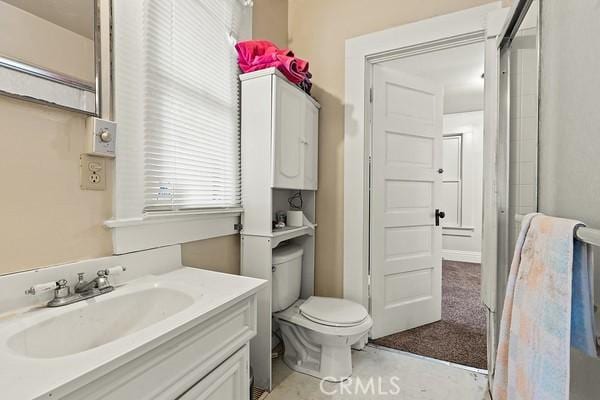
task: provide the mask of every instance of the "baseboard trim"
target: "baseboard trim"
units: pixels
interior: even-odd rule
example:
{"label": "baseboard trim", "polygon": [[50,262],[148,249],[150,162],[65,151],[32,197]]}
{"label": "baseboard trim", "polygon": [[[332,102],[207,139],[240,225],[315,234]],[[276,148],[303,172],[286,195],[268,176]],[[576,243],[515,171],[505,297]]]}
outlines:
{"label": "baseboard trim", "polygon": [[445,260],[474,263],[481,263],[481,253],[479,252],[462,251],[454,250],[442,250],[442,258]]}

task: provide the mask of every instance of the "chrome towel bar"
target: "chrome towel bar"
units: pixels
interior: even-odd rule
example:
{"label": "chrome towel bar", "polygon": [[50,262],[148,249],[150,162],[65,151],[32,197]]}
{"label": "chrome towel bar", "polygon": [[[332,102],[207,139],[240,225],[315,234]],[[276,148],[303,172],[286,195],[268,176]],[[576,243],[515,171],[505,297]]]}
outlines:
{"label": "chrome towel bar", "polygon": [[[589,228],[584,226],[580,226],[575,228],[574,237],[579,240],[592,245],[596,246],[600,246],[600,230],[598,229]],[[515,216],[515,220],[520,223],[525,215],[517,214]]]}

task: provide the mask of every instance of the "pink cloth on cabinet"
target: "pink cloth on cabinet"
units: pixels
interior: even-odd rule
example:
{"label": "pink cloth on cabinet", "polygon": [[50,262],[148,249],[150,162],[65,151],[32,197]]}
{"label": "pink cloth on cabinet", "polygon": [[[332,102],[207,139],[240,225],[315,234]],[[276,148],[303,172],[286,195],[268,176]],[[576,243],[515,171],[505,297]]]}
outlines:
{"label": "pink cloth on cabinet", "polygon": [[242,71],[245,73],[272,67],[276,67],[279,71],[283,73],[290,82],[297,84],[306,79],[309,67],[308,61],[295,57],[293,52],[288,49],[279,49],[276,45],[269,41],[263,40],[258,40],[254,41],[248,41],[238,42],[235,47],[238,53],[238,63]]}

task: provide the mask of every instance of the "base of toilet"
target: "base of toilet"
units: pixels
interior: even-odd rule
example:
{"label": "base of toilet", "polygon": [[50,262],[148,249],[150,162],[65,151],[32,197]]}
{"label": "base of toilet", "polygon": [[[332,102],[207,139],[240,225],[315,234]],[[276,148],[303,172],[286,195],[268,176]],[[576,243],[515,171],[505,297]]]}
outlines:
{"label": "base of toilet", "polygon": [[349,378],[352,374],[351,346],[356,343],[363,347],[366,342],[368,331],[361,335],[347,336],[331,336],[327,337],[322,334],[297,326],[281,319],[279,323],[284,344],[284,351],[283,360],[290,369],[321,379],[332,382],[342,382]]}

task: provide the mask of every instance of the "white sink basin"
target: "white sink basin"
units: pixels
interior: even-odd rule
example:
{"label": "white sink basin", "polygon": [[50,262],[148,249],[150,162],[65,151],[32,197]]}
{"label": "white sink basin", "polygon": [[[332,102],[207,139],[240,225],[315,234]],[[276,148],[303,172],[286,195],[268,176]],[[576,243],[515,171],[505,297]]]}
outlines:
{"label": "white sink basin", "polygon": [[100,295],[96,301],[89,301],[82,306],[52,318],[42,321],[19,332],[10,337],[7,342],[8,347],[23,356],[34,358],[52,358],[65,356],[86,351],[126,336],[163,320],[191,306],[194,302],[194,298],[187,294],[174,289],[162,288],[151,288],[132,293],[104,299]]}

